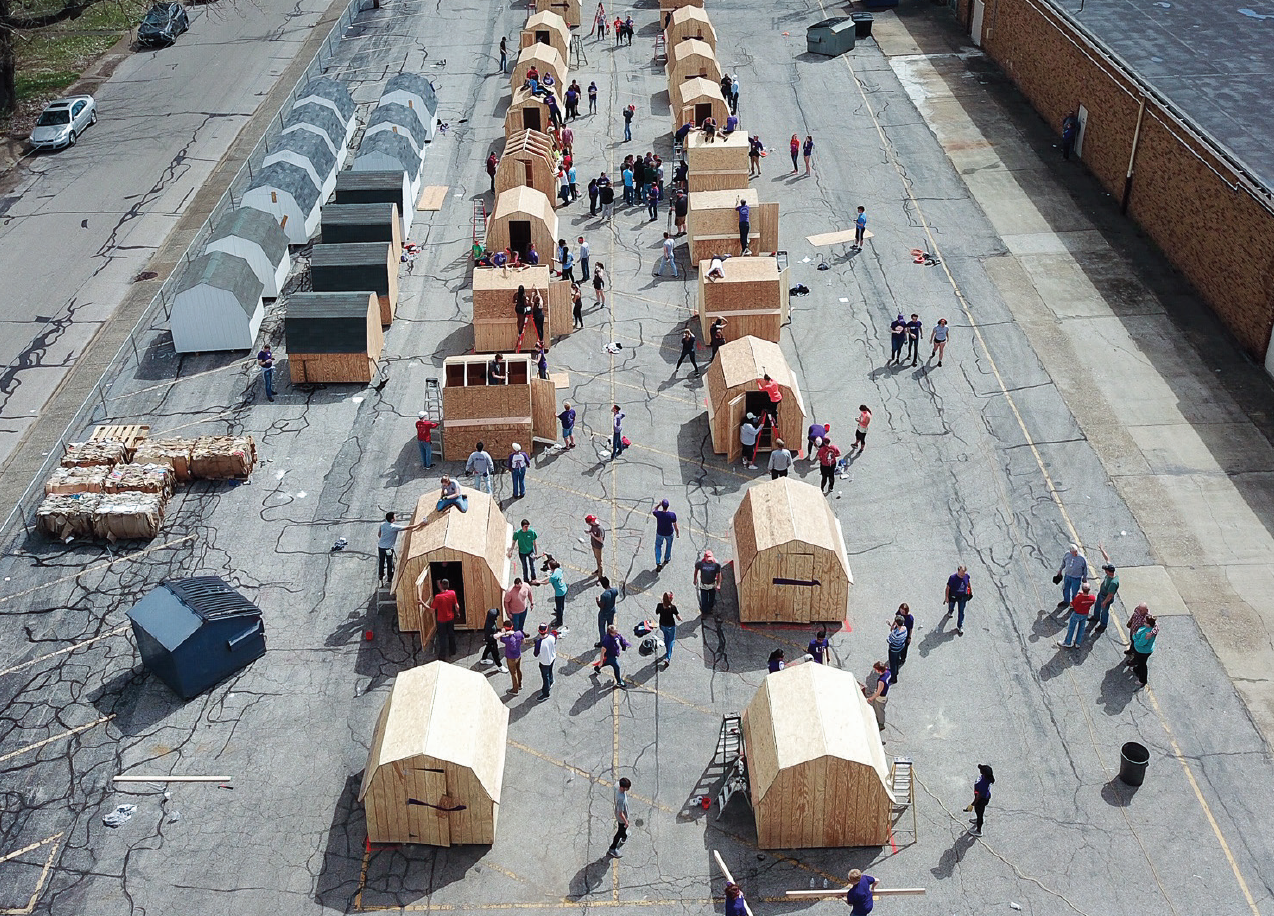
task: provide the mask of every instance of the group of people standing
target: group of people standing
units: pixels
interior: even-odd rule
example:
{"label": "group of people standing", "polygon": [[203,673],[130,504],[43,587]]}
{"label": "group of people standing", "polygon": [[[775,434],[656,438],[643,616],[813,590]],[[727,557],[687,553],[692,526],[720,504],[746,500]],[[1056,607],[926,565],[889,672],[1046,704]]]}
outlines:
{"label": "group of people standing", "polygon": [[[886,365],[903,365],[909,360],[912,367],[917,366],[920,346],[923,336],[923,323],[917,313],[912,313],[909,320],[900,312],[890,325],[891,343],[891,355]],[[932,349],[929,361],[937,358],[937,365],[941,367],[949,332],[947,319],[941,317],[931,332],[929,340]],[[906,348],[905,357],[902,351]]]}

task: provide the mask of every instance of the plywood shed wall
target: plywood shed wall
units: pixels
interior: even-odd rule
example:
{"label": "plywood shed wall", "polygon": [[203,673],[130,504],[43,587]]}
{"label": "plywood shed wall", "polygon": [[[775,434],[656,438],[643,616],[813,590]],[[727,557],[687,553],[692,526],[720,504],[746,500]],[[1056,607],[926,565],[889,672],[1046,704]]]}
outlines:
{"label": "plywood shed wall", "polygon": [[251,349],[263,318],[262,284],[246,261],[221,251],[199,256],[187,265],[172,299],[169,324],[176,353],[208,352]]}
{"label": "plywood shed wall", "polygon": [[749,188],[748,138],[746,132],[741,130],[735,131],[728,136],[718,135],[709,143],[701,130],[693,130],[687,136],[685,144],[686,159],[689,168],[688,181],[690,192],[740,190]]}
{"label": "plywood shed wall", "polygon": [[889,841],[890,819],[894,799],[888,787],[888,767],[874,716],[852,674],[827,665],[801,664],[768,675],[743,714],[742,728],[759,849],[831,848],[881,845]]}
{"label": "plywood shed wall", "polygon": [[552,11],[558,14],[570,28],[581,26],[581,0],[536,0],[535,7],[537,12]]}
{"label": "plywood shed wall", "polygon": [[291,264],[287,239],[279,225],[272,216],[254,208],[242,207],[226,212],[213,227],[204,249],[205,253],[221,251],[246,261],[263,286],[262,295],[269,298],[277,297],[287,278]]}
{"label": "plywood shed wall", "polygon": [[452,507],[440,513],[435,510],[441,487],[431,489],[419,498],[411,520],[412,525],[428,520],[424,527],[404,532],[393,587],[397,603],[399,629],[404,632],[418,632],[425,644],[435,629],[435,621],[429,612],[422,618],[418,601],[420,578],[431,573],[430,563],[460,563],[463,577],[459,583],[449,580],[458,593],[463,592],[462,619],[457,621],[457,629],[482,629],[488,607],[502,607],[502,594],[511,581],[507,549],[511,543],[512,529],[492,497],[478,490],[462,487],[461,492],[468,498],[468,512]]}
{"label": "plywood shed wall", "polygon": [[341,205],[380,203],[391,203],[397,206],[401,224],[400,238],[408,238],[415,210],[415,200],[411,197],[408,178],[401,170],[377,171],[354,171],[348,170],[338,173],[335,189],[334,204]]}
{"label": "plywood shed wall", "polygon": [[537,42],[521,49],[511,77],[511,85],[514,90],[526,84],[527,74],[533,65],[537,68],[542,83],[544,73],[551,73],[563,92],[568,83],[564,78],[567,72],[565,58],[551,45]]}
{"label": "plywood shed wall", "polygon": [[689,39],[669,48],[666,69],[671,93],[673,85],[694,77],[706,78],[719,84],[722,76],[720,66],[716,59],[714,49],[706,43],[695,39]]}
{"label": "plywood shed wall", "polygon": [[[546,317],[546,334],[552,327],[552,319],[556,317],[550,291],[552,282],[548,265],[514,269],[475,267],[472,280],[474,348],[479,353],[506,352],[516,350],[518,343],[518,325],[514,305],[514,296],[519,286],[524,286],[529,300],[533,292],[538,291],[544,300],[549,313]],[[535,331],[528,318],[530,330],[523,333],[522,350],[532,350],[535,344]]]}
{"label": "plywood shed wall", "polygon": [[402,672],[396,677],[377,721],[358,799],[365,805],[368,841],[380,844],[415,843],[442,846],[494,843],[500,807],[509,715],[483,674],[438,661]]}
{"label": "plywood shed wall", "polygon": [[303,105],[294,106],[282,131],[283,134],[299,131],[305,131],[316,134],[323,139],[339,163],[343,162],[348,151],[348,144],[350,135],[349,126],[331,108],[310,102]]}
{"label": "plywood shed wall", "polygon": [[[819,488],[790,478],[781,478],[759,483],[749,488],[731,523],[731,538],[734,548],[736,581],[742,622],[806,623],[844,620],[852,578],[840,525]],[[819,586],[775,584],[775,578],[806,582],[818,579]]]}
{"label": "plywood shed wall", "polygon": [[686,79],[669,87],[674,131],[689,120],[697,126],[701,125],[704,118],[710,114],[720,128],[724,125],[729,112],[718,82],[702,78]]}
{"label": "plywood shed wall", "polygon": [[753,253],[777,251],[778,245],[778,203],[761,204],[756,189],[749,188],[741,190],[703,191],[690,193],[687,225],[688,243],[692,262],[697,263],[719,254],[728,254],[737,257],[743,253],[739,237],[739,217],[735,208],[741,199],[749,205],[749,247]]}
{"label": "plywood shed wall", "polygon": [[444,420],[443,460],[464,460],[478,441],[483,441],[487,449],[496,459],[509,455],[512,442],[518,442],[530,453],[536,440],[556,442],[556,390],[552,381],[537,379],[531,354],[522,353],[505,355],[507,382],[488,384],[488,365],[493,358],[485,355],[449,357],[444,362],[443,412]]}
{"label": "plywood shed wall", "polygon": [[315,292],[360,292],[370,290],[376,293],[379,301],[382,326],[392,324],[398,296],[398,275],[399,261],[394,252],[392,243],[378,242],[331,245],[316,245],[312,248],[310,264],[312,287]]}
{"label": "plywood shed wall", "polygon": [[436,94],[430,80],[418,74],[404,72],[398,74],[389,80],[380,98],[380,104],[397,103],[405,105],[416,112],[427,131],[426,142],[431,142],[434,137],[436,129],[436,114],[438,106]]}
{"label": "plywood shed wall", "polygon": [[724,260],[722,267],[724,279],[708,280],[709,261],[705,260],[699,263],[698,287],[699,315],[703,339],[707,340],[712,322],[718,317],[724,317],[728,323],[723,330],[727,340],[736,340],[747,335],[776,343],[780,340],[781,328],[789,319],[790,293],[787,270],[780,271],[775,258],[767,256],[752,257],[734,257]]}
{"label": "plywood shed wall", "polygon": [[296,293],[288,300],[285,321],[285,339],[290,378],[293,383],[368,383],[374,377],[383,346],[379,301],[373,292],[349,293]]}
{"label": "plywood shed wall", "polygon": [[717,46],[717,37],[709,18],[702,8],[697,6],[683,6],[673,11],[670,21],[665,31],[667,48],[673,48],[682,41],[689,39],[696,39],[706,42],[715,53]]}
{"label": "plywood shed wall", "polygon": [[557,157],[554,142],[549,135],[536,131],[527,130],[513,135],[507,139],[505,149],[498,162],[495,178],[495,195],[517,187],[531,187],[555,202],[557,165]]}
{"label": "plywood shed wall", "polygon": [[303,131],[294,131],[281,135],[267,152],[262,164],[267,166],[274,162],[289,162],[301,168],[308,174],[318,190],[320,203],[329,196],[334,187],[338,163],[326,139],[313,132]]}
{"label": "plywood shed wall", "polygon": [[571,32],[564,19],[555,11],[546,9],[533,15],[527,21],[520,34],[520,49],[537,42],[551,44],[563,60],[568,60]]}
{"label": "plywood shed wall", "polygon": [[[778,435],[795,454],[803,447],[806,425],[806,413],[798,383],[777,343],[748,336],[724,344],[709,366],[706,379],[709,418],[715,453],[730,454],[739,434],[738,416],[742,413],[738,405],[731,406],[736,399],[742,398],[745,406],[748,393],[758,392],[757,400],[769,398],[759,391],[758,384],[767,372],[778,385],[783,398],[779,406]],[[769,446],[772,439],[767,435],[763,444]]]}
{"label": "plywood shed wall", "polygon": [[319,220],[319,191],[305,169],[291,163],[279,161],[262,168],[254,173],[249,190],[244,193],[239,206],[256,208],[275,217],[291,245],[306,245],[317,228]]}
{"label": "plywood shed wall", "polygon": [[488,250],[495,251],[511,247],[511,235],[516,235],[517,224],[525,223],[529,229],[529,238],[535,245],[542,263],[548,264],[554,254],[558,237],[558,220],[548,196],[532,188],[518,186],[497,195],[492,215],[489,219],[485,246]]}
{"label": "plywood shed wall", "polygon": [[393,203],[368,203],[364,204],[331,204],[321,210],[321,236],[323,244],[340,244],[366,242],[382,242],[391,244],[395,261],[399,258],[402,250],[401,227],[397,205]]}
{"label": "plywood shed wall", "polygon": [[702,9],[704,6],[704,0],[660,0],[660,7],[661,15],[669,11],[674,11],[686,7],[696,7]]}
{"label": "plywood shed wall", "polygon": [[[514,88],[511,104],[505,118],[505,132],[506,140],[515,134],[525,130],[533,130],[546,133],[551,127],[551,116],[543,95],[533,95],[529,89],[518,86]],[[559,111],[565,113],[564,104],[559,87],[554,87],[554,95],[557,99]]]}

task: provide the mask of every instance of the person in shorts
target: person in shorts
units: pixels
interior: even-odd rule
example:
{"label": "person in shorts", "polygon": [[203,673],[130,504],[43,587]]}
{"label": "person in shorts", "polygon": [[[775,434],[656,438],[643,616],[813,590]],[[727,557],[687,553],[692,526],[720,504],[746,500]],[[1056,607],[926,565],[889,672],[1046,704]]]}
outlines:
{"label": "person in shorts", "polygon": [[872,416],[871,412],[866,405],[859,405],[860,414],[855,432],[855,441],[850,451],[858,450],[860,454],[865,448],[865,442],[868,429]]}

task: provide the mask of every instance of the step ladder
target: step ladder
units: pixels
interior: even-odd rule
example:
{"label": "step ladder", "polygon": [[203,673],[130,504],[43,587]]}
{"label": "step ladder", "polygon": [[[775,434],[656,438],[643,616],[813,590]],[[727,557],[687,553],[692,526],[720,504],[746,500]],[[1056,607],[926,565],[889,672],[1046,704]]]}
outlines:
{"label": "step ladder", "polygon": [[476,198],[473,203],[472,230],[472,240],[475,248],[480,248],[484,245],[487,232],[488,215],[485,206],[485,201]]}
{"label": "step ladder", "polygon": [[656,37],[654,41],[654,57],[656,61],[667,61],[666,35],[662,30]]}
{"label": "step ladder", "polygon": [[735,795],[741,794],[751,806],[749,784],[745,758],[743,754],[743,738],[741,724],[741,716],[736,713],[723,716],[716,749],[713,760],[713,767],[720,767],[722,774],[715,797],[718,805],[717,820],[721,818],[727,805]]}
{"label": "step ladder", "polygon": [[580,34],[573,33],[571,37],[571,41],[568,52],[568,67],[573,70],[582,68],[588,66],[588,60]]}
{"label": "step ladder", "polygon": [[[423,409],[428,419],[437,423],[442,424],[443,414],[439,380],[435,377],[428,377],[425,381]],[[441,425],[434,431],[435,447],[441,452],[443,431]]]}
{"label": "step ladder", "polygon": [[917,818],[914,801],[915,780],[912,759],[908,757],[895,757],[891,766],[890,779],[890,788],[894,798],[893,809],[893,828],[896,834],[898,825],[906,811],[910,808],[912,815],[912,838],[918,838],[917,827]]}

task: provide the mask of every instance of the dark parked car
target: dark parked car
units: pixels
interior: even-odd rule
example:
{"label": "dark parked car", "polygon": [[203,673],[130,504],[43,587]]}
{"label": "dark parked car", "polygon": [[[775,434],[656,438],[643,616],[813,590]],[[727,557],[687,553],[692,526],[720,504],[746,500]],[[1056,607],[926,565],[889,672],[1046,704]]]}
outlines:
{"label": "dark parked car", "polygon": [[188,15],[180,2],[161,2],[153,5],[142,20],[138,30],[137,39],[140,46],[150,48],[168,47],[173,44],[178,36],[189,29]]}

